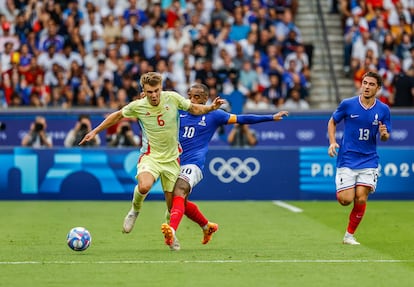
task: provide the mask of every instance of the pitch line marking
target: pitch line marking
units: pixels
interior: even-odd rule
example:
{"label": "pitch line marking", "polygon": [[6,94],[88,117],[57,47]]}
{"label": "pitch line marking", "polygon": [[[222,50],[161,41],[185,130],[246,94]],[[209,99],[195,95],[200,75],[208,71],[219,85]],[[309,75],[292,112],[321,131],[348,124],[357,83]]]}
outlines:
{"label": "pitch line marking", "polygon": [[176,264],[181,263],[188,264],[192,264],[196,263],[200,264],[219,263],[217,264],[236,263],[274,263],[278,264],[291,263],[327,263],[331,264],[340,263],[413,263],[414,260],[387,259],[345,260],[340,260],[316,259],[314,260],[185,260],[181,261],[177,260],[168,261],[164,260],[157,261],[153,260],[137,260],[115,261],[6,261],[0,262],[0,265],[38,265],[42,264],[61,265],[93,264]]}
{"label": "pitch line marking", "polygon": [[276,200],[271,202],[275,203],[274,204],[278,206],[286,209],[292,212],[297,213],[303,212],[303,210],[302,209],[297,207],[284,202],[282,201]]}

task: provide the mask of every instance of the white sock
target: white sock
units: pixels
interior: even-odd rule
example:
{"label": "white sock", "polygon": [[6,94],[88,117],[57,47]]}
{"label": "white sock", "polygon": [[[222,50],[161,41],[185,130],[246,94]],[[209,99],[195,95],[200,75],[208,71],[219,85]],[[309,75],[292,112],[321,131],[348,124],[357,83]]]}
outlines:
{"label": "white sock", "polygon": [[353,234],[352,234],[347,231],[346,230],[345,237],[353,237]]}

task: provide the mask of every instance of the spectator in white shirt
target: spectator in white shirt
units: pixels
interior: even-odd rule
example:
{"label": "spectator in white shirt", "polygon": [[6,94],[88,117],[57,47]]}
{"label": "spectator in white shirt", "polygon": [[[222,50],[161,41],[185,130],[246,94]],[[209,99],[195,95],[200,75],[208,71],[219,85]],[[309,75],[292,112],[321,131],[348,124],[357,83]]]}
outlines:
{"label": "spectator in white shirt", "polygon": [[310,108],[308,103],[306,100],[302,99],[301,98],[300,92],[299,90],[294,88],[290,91],[288,99],[285,102],[283,106],[283,109],[285,109],[289,111],[296,110],[307,110]]}
{"label": "spectator in white shirt", "polygon": [[353,70],[356,70],[364,61],[368,50],[372,50],[375,62],[377,62],[378,58],[378,44],[374,41],[370,39],[370,34],[368,30],[362,29],[361,30],[361,36],[354,44],[352,48],[352,59],[351,66]]}

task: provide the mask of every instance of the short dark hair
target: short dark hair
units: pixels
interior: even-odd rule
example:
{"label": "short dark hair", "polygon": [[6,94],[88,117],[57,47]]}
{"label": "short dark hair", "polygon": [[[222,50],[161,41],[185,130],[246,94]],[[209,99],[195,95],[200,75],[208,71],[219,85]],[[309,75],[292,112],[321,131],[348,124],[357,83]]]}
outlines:
{"label": "short dark hair", "polygon": [[367,77],[372,77],[376,79],[378,87],[382,87],[383,83],[383,79],[382,79],[381,75],[380,75],[377,73],[372,71],[368,71],[370,72],[365,73],[362,78],[363,79]]}
{"label": "short dark hair", "polygon": [[194,84],[190,87],[189,92],[192,89],[200,89],[204,92],[202,92],[204,96],[209,96],[209,88],[205,85],[201,83],[196,83]]}

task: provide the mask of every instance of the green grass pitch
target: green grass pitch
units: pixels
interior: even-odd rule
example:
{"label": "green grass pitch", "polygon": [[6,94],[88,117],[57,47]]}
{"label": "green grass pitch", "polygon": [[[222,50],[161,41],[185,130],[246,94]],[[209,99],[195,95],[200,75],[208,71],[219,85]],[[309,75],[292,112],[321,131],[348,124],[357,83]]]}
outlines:
{"label": "green grass pitch", "polygon": [[[201,245],[202,233],[200,227],[184,218],[177,233],[182,249],[174,253],[165,246],[160,228],[164,216],[165,204],[160,201],[146,201],[132,234],[121,234],[123,219],[131,204],[126,201],[66,201],[0,201],[0,286],[88,286],[152,286],[174,287],[269,286],[328,286],[403,287],[414,286],[414,205],[412,201],[369,201],[365,217],[356,235],[362,246],[349,246],[341,244],[350,208],[331,201],[301,201],[288,203],[302,209],[300,213],[292,212],[269,201],[202,201],[196,202],[211,221],[219,223],[219,230],[208,245]],[[83,226],[89,229],[92,235],[92,243],[89,249],[83,252],[76,252],[69,249],[65,240],[67,232],[74,226]]]}

